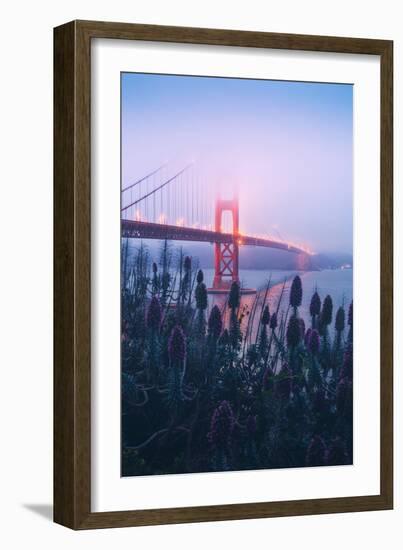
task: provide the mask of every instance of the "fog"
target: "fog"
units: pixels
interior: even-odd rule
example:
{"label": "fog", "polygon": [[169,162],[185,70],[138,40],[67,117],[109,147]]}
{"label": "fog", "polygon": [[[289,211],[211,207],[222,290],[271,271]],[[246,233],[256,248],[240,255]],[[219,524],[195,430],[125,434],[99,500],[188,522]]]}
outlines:
{"label": "fog", "polygon": [[126,73],[122,75],[122,183],[124,187],[164,163],[173,166],[183,166],[190,162],[201,175],[205,192],[230,198],[235,191],[239,194],[241,232],[251,234],[278,234],[281,238],[309,246],[315,252],[352,252],[352,199],[353,89],[352,85],[158,75]]}

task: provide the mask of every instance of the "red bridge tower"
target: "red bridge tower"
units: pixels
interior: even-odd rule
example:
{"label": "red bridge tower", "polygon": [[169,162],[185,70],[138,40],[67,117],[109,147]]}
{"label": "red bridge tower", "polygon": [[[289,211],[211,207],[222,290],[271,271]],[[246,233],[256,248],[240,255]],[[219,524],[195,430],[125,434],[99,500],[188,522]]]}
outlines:
{"label": "red bridge tower", "polygon": [[215,243],[215,273],[212,291],[228,291],[233,281],[239,282],[239,207],[238,196],[230,200],[224,200],[217,197],[215,208],[215,232],[222,232],[222,217],[224,212],[229,211],[232,215],[232,223],[233,243]]}

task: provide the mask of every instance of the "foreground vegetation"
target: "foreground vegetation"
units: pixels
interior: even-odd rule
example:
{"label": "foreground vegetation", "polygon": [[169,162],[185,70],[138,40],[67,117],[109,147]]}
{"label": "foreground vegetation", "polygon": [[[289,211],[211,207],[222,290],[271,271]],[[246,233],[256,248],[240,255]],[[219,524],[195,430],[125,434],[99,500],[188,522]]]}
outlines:
{"label": "foreground vegetation", "polygon": [[286,301],[285,282],[275,310],[269,312],[270,283],[256,298],[250,309],[242,306],[239,284],[233,283],[224,307],[210,306],[203,274],[190,258],[181,253],[174,259],[168,243],[164,243],[158,264],[152,263],[147,249],[142,246],[130,257],[125,244],[123,248],[122,277],[122,476],[135,475],[352,464],[352,430],[353,326],[352,303],[346,313],[342,306],[334,313],[332,298],[327,296],[322,300],[316,291],[310,302],[311,320],[307,328],[299,312],[303,291],[300,276],[294,277]]}

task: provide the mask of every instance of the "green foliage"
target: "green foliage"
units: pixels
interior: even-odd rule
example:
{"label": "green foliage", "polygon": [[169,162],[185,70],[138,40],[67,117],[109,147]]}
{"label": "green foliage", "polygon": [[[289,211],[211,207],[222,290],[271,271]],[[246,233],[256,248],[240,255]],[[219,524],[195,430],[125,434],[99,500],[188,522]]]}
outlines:
{"label": "green foliage", "polygon": [[315,293],[311,308],[312,322],[306,333],[299,312],[302,295],[302,280],[294,280],[290,317],[281,309],[283,292],[271,316],[267,304],[271,283],[249,308],[243,304],[239,286],[234,282],[224,307],[210,305],[203,272],[196,268],[195,262],[181,252],[174,262],[169,243],[163,243],[159,262],[152,262],[148,250],[142,245],[130,258],[124,243],[122,285],[122,475],[142,475],[189,472],[294,467],[352,463],[352,306],[346,328],[343,307],[336,312],[335,331],[331,330],[333,304],[330,296],[325,298],[321,313],[319,293]]}

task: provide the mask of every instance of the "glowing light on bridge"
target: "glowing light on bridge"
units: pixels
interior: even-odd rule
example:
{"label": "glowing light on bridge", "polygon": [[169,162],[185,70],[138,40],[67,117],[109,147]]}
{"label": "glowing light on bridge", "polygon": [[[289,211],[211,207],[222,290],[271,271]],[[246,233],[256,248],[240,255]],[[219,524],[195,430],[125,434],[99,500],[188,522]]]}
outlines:
{"label": "glowing light on bridge", "polygon": [[219,291],[228,284],[228,280],[239,280],[239,246],[255,246],[285,250],[298,255],[298,261],[301,266],[308,265],[307,256],[314,254],[306,244],[295,243],[281,237],[277,228],[273,226],[276,236],[268,232],[251,234],[247,229],[239,230],[239,215],[240,211],[238,195],[224,199],[217,197],[215,203],[208,194],[211,186],[203,184],[188,166],[168,178],[165,164],[164,170],[158,169],[139,179],[122,190],[121,212],[122,224],[122,236],[129,237],[207,242],[215,244],[215,266],[214,289]]}

